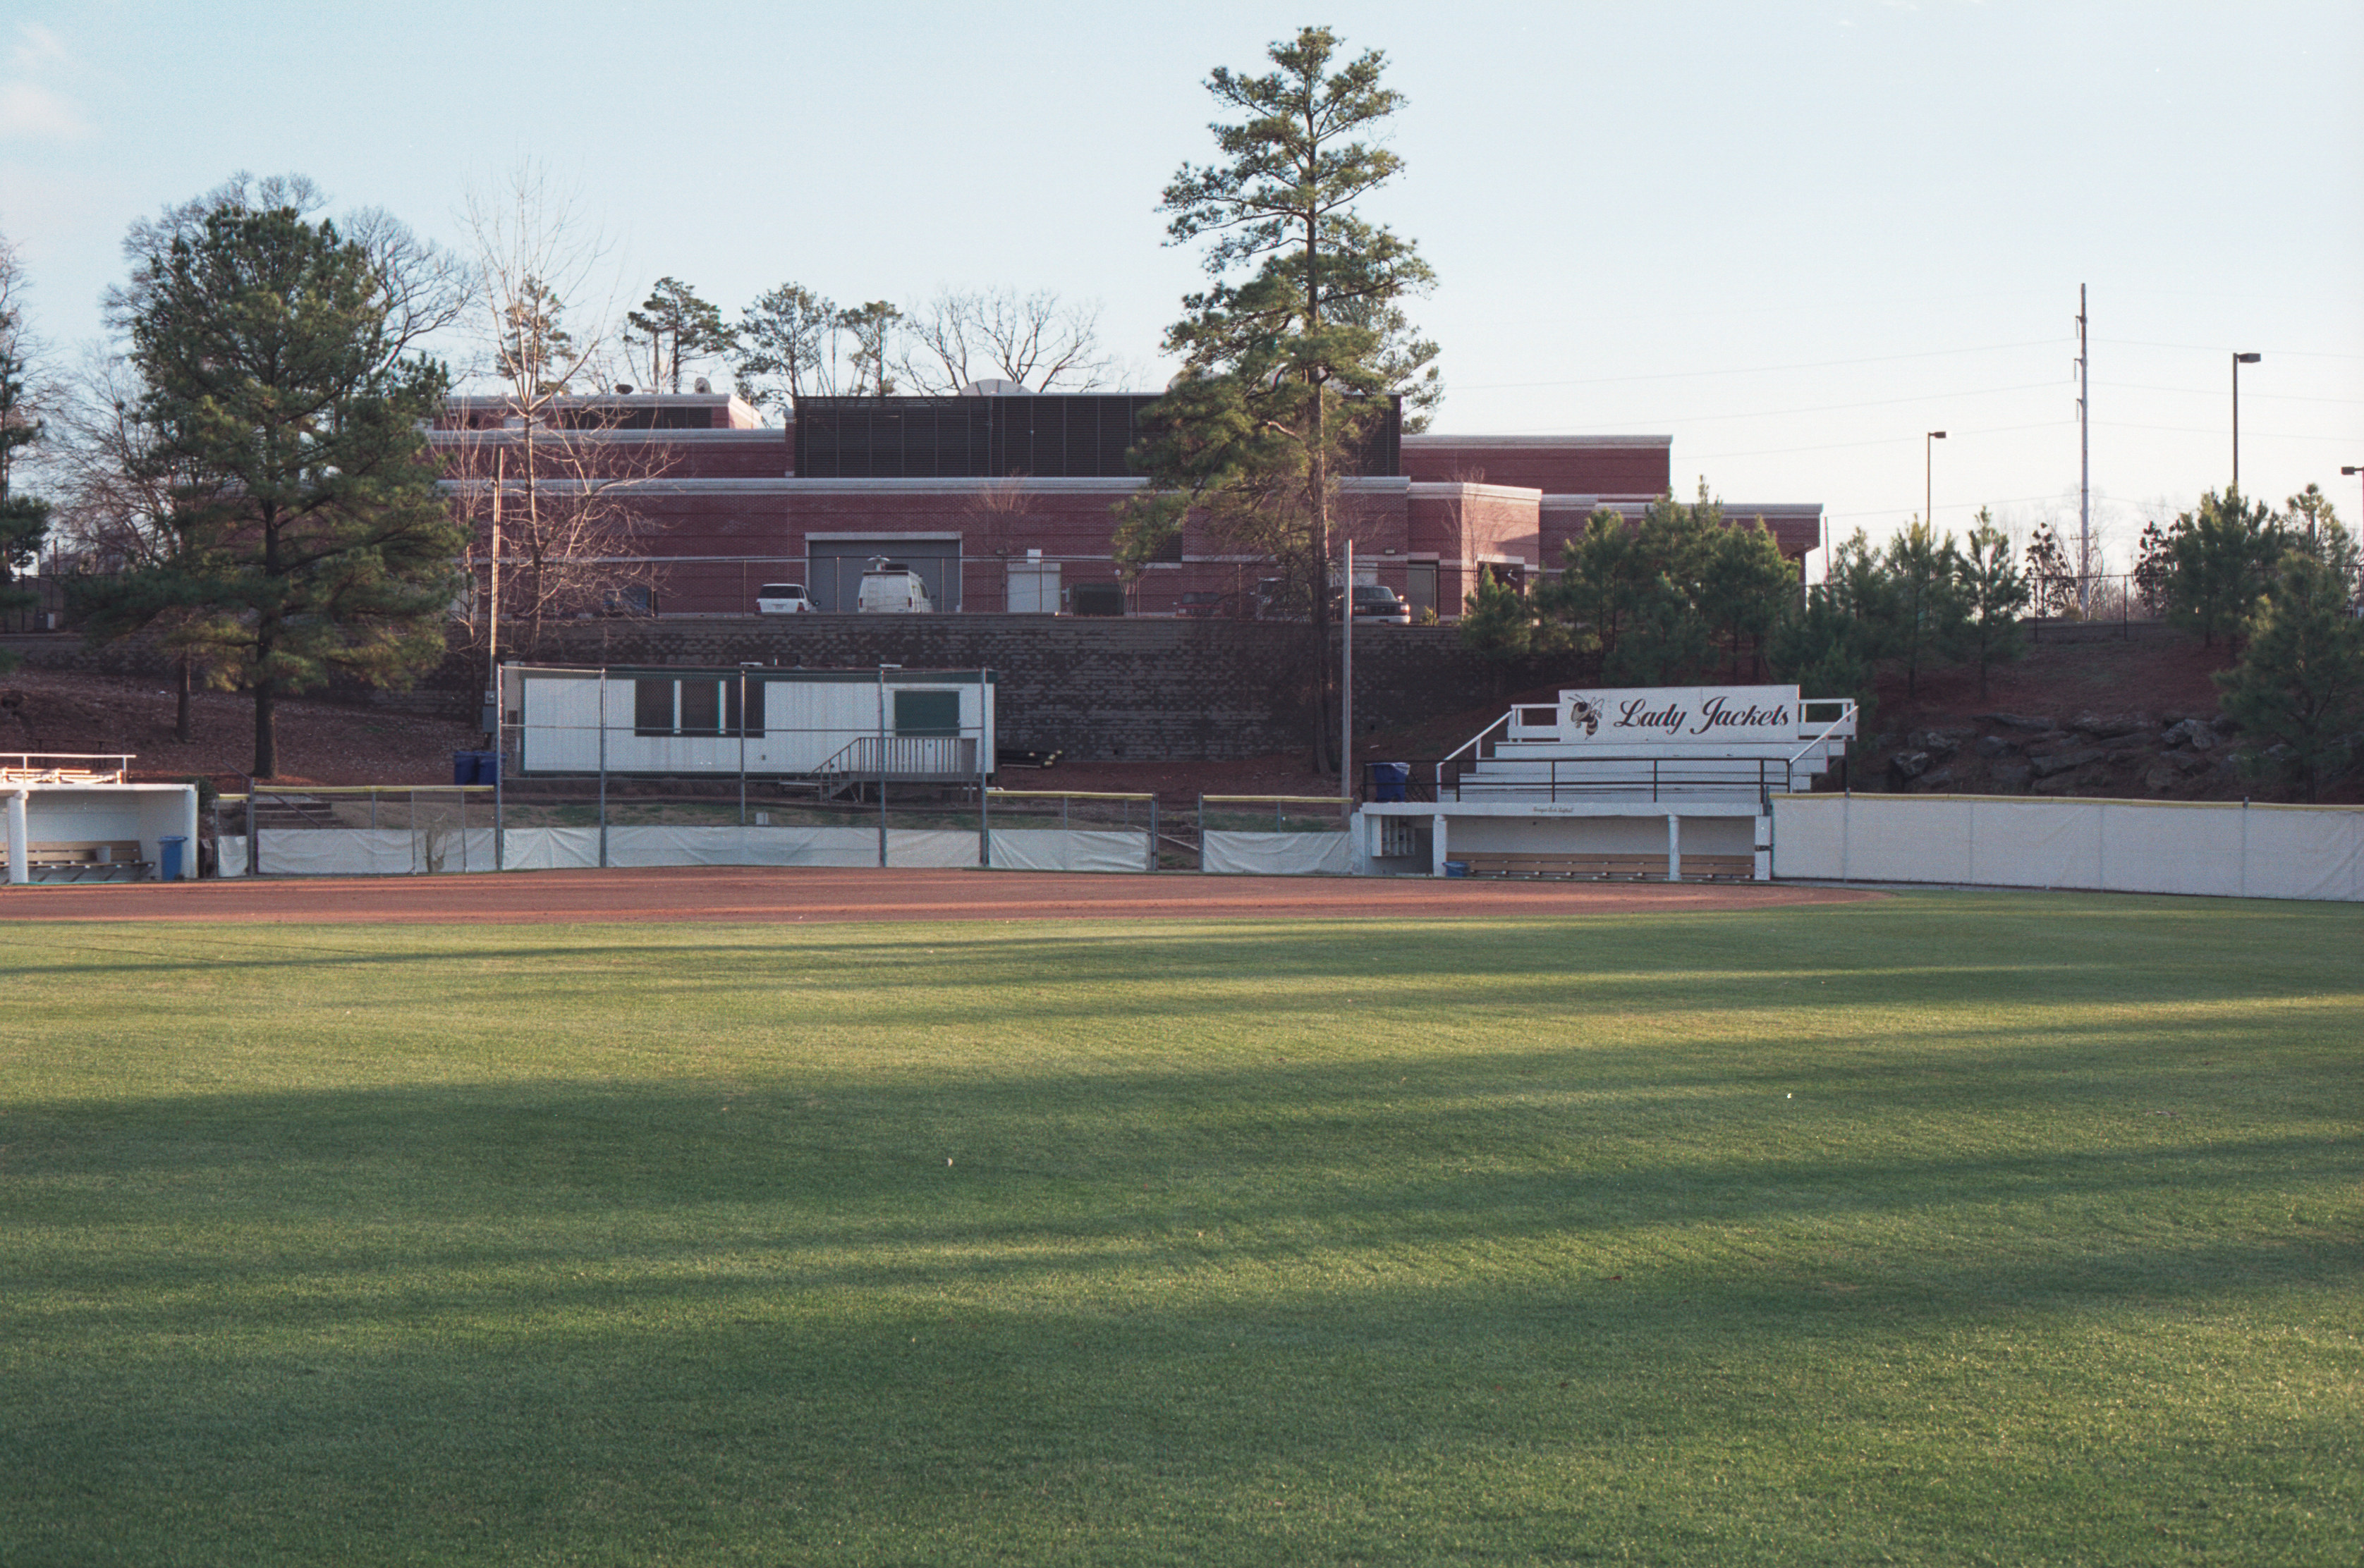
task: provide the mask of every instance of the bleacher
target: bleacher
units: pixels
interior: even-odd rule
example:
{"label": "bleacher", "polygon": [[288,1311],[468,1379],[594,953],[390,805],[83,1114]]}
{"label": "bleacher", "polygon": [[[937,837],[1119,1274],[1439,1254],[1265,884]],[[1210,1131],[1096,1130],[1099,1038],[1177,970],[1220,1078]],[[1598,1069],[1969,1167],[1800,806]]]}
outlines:
{"label": "bleacher", "polygon": [[1521,705],[1437,767],[1436,797],[1439,802],[1637,802],[1683,804],[1766,802],[1771,794],[1808,791],[1842,753],[1856,729],[1854,701],[1800,702],[1794,687],[1745,688],[1657,688],[1562,693],[1553,705]]}

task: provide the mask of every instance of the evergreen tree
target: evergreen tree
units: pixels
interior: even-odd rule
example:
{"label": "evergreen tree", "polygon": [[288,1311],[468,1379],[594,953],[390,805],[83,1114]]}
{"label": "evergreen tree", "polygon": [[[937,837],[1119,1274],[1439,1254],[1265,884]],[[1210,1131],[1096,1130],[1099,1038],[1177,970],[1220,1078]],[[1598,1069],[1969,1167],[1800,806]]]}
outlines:
{"label": "evergreen tree", "polygon": [[839,312],[838,327],[851,338],[853,345],[850,359],[853,394],[886,397],[898,389],[889,369],[892,338],[903,314],[887,301],[875,301]]}
{"label": "evergreen tree", "polygon": [[2237,640],[2268,581],[2270,567],[2283,550],[2281,526],[2263,503],[2249,504],[2236,491],[2204,494],[2197,509],[2180,515],[2169,538],[2168,609],[2170,621],[2201,634],[2205,645],[2223,636]]}
{"label": "evergreen tree", "polygon": [[1619,512],[1602,506],[1589,516],[1585,532],[1563,544],[1563,571],[1557,582],[1538,592],[1541,609],[1567,629],[1564,634],[1573,647],[1600,650],[1604,662],[1613,655],[1643,586],[1640,555],[1634,533]]}
{"label": "evergreen tree", "polygon": [[2172,564],[2169,535],[2160,528],[2156,519],[2147,519],[2138,542],[2132,588],[2146,615],[2155,617],[2163,617],[2168,606],[2168,588]]}
{"label": "evergreen tree", "polygon": [[1221,110],[1239,117],[1212,127],[1223,161],[1182,167],[1164,194],[1172,243],[1206,239],[1210,288],[1185,298],[1186,316],[1167,330],[1165,347],[1184,364],[1179,384],[1144,415],[1134,462],[1151,479],[1148,493],[1126,507],[1125,546],[1143,559],[1162,549],[1189,509],[1234,547],[1272,560],[1292,610],[1307,617],[1307,678],[1316,763],[1325,765],[1331,742],[1328,577],[1338,539],[1338,478],[1357,467],[1362,441],[1387,412],[1399,377],[1422,374],[1425,350],[1400,321],[1398,302],[1426,291],[1433,276],[1411,243],[1361,217],[1356,204],[1397,174],[1401,161],[1377,139],[1404,99],[1382,83],[1386,57],[1374,50],[1340,61],[1340,41],[1329,29],[1309,28],[1267,51],[1275,70],[1256,76],[1217,68],[1207,83]]}
{"label": "evergreen tree", "polygon": [[2364,728],[2364,625],[2349,613],[2352,580],[2334,562],[2354,560],[2353,548],[2334,522],[2343,550],[2325,550],[2320,528],[2317,549],[2292,548],[2283,555],[2246,624],[2247,646],[2237,666],[2215,675],[2225,710],[2247,734],[2288,749],[2278,762],[2258,755],[2252,765],[2280,771],[2312,801],[2322,783],[2337,776],[2357,760],[2359,728]]}
{"label": "evergreen tree", "polygon": [[1884,651],[1882,638],[1895,620],[1894,588],[1881,557],[1860,529],[1832,550],[1823,582],[1813,585],[1778,618],[1767,639],[1767,663],[1778,679],[1798,684],[1802,697],[1810,699],[1855,698],[1867,724],[1874,706],[1877,662]]}
{"label": "evergreen tree", "polygon": [[1981,699],[1988,694],[1990,670],[1994,663],[2018,659],[2024,652],[2020,617],[2027,609],[2031,596],[2028,584],[2013,566],[2008,535],[1993,525],[1989,511],[1982,507],[1956,562],[1956,592],[1967,617],[1963,640],[1978,669]]}
{"label": "evergreen tree", "polygon": [[1772,627],[1767,645],[1767,664],[1777,678],[1798,684],[1801,697],[1811,700],[1852,697],[1859,704],[1861,721],[1868,722],[1873,706],[1875,664],[1869,628],[1847,608],[1841,595],[1827,582],[1810,587],[1801,602],[1790,606]]}
{"label": "evergreen tree", "polygon": [[796,284],[784,284],[765,293],[743,311],[734,336],[733,377],[743,396],[759,405],[769,405],[791,418],[797,400],[805,395],[833,395],[837,390],[837,339],[842,328],[842,314],[832,302]]}
{"label": "evergreen tree", "polygon": [[585,357],[563,322],[564,304],[543,280],[530,274],[519,279],[514,296],[498,304],[494,353],[497,368],[518,402],[532,408],[550,398],[566,395],[574,380],[585,371]]}
{"label": "evergreen tree", "polygon": [[1750,649],[1752,663],[1762,664],[1766,638],[1784,609],[1799,596],[1799,575],[1760,518],[1746,524],[1722,524],[1721,507],[1694,597],[1703,621],[1728,651],[1728,681],[1741,683],[1743,646]]}
{"label": "evergreen tree", "polygon": [[1929,525],[1916,518],[1890,540],[1886,554],[1893,617],[1882,640],[1890,655],[1903,662],[1908,696],[1917,695],[1917,677],[1922,666],[1951,658],[1959,647],[1968,615],[1958,584],[1958,553],[1951,534],[1938,538]]}
{"label": "evergreen tree", "polygon": [[630,340],[647,350],[652,387],[680,394],[685,365],[729,353],[734,343],[734,335],[715,306],[697,296],[690,287],[673,277],[660,278],[641,307],[626,315]]}
{"label": "evergreen tree", "polygon": [[[50,528],[52,506],[46,498],[22,492],[19,482],[19,462],[44,435],[44,423],[36,416],[28,389],[30,345],[24,330],[15,250],[0,239],[0,611],[27,608],[38,601],[33,594],[14,584],[17,574],[35,565]],[[0,662],[13,662],[12,656],[0,651]]]}
{"label": "evergreen tree", "polygon": [[141,413],[154,441],[147,461],[174,479],[167,549],[155,562],[93,584],[88,606],[95,636],[123,635],[170,618],[184,651],[203,645],[214,677],[246,684],[255,695],[255,775],[276,773],[275,701],[342,673],[382,684],[406,680],[443,655],[442,621],[461,581],[453,567],[465,540],[438,493],[423,427],[440,408],[448,380],[440,364],[404,354],[391,317],[398,306],[368,248],[286,208],[213,211],[142,261],[138,303],[128,321],[133,361],[147,386]]}
{"label": "evergreen tree", "polygon": [[2032,601],[2039,614],[2050,617],[2066,617],[2077,608],[2077,579],[2050,522],[2040,524],[2025,550],[2026,573]]}
{"label": "evergreen tree", "polygon": [[1462,645],[1487,660],[1493,668],[1495,695],[1500,696],[1505,669],[1529,656],[1534,650],[1538,616],[1533,600],[1489,573],[1481,573],[1474,590],[1466,596],[1457,635]]}

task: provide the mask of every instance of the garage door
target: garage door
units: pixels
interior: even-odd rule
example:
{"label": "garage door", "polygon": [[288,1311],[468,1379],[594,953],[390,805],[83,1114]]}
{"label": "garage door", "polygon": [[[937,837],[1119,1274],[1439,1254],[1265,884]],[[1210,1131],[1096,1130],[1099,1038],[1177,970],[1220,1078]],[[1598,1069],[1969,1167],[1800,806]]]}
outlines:
{"label": "garage door", "polygon": [[879,557],[906,565],[920,576],[936,610],[944,614],[959,610],[961,542],[957,536],[898,537],[890,535],[837,539],[808,538],[808,587],[817,611],[855,611],[861,575]]}

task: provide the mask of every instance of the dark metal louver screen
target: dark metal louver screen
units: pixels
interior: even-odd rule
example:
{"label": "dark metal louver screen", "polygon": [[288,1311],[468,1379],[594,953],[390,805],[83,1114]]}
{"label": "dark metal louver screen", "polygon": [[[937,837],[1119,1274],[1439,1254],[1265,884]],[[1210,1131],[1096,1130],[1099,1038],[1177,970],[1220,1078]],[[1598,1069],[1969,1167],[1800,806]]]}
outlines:
{"label": "dark metal louver screen", "polygon": [[[1135,442],[1139,412],[1158,400],[1155,395],[1045,395],[1013,396],[816,397],[798,400],[794,424],[795,473],[800,478],[877,478],[1130,477],[1126,451]],[[1359,472],[1390,476],[1399,472],[1399,409],[1392,402],[1386,417],[1374,430]]]}

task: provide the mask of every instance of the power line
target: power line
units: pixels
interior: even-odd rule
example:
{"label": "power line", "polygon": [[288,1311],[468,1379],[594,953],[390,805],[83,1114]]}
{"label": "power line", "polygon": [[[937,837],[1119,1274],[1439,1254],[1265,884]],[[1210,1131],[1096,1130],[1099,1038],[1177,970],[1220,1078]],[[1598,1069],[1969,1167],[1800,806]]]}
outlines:
{"label": "power line", "polygon": [[[2098,339],[2094,340],[2120,345],[2211,352],[2226,352],[2226,346],[2221,343],[2205,345],[2135,339]],[[2299,350],[2288,349],[2270,349],[2266,351],[2280,357],[2299,357],[2351,360],[2364,360],[2364,355],[2322,350]]]}
{"label": "power line", "polygon": [[1625,383],[1699,379],[1901,361],[2059,345],[2059,339],[2047,339],[2009,343],[1887,355],[1729,369],[1648,373],[1560,380],[1485,384],[1455,383],[1455,391],[1528,389],[1541,387],[1617,384]]}

